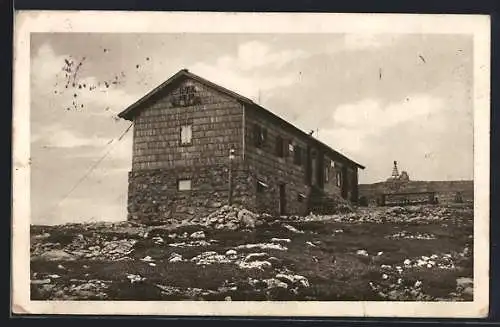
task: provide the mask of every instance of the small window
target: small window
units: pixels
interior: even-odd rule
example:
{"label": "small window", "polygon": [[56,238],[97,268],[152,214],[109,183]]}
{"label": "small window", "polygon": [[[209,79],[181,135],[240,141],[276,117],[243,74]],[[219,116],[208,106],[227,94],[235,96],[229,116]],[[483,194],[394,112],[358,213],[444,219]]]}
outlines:
{"label": "small window", "polygon": [[189,179],[178,180],[178,190],[181,191],[187,191],[191,190],[192,185],[191,184],[191,180]]}
{"label": "small window", "polygon": [[300,193],[298,193],[297,197],[297,201],[301,203],[303,202],[306,197],[304,194]]}
{"label": "small window", "polygon": [[297,165],[302,165],[302,150],[300,146],[294,146],[294,163]]}
{"label": "small window", "polygon": [[257,181],[257,193],[263,193],[268,187],[268,185],[262,181],[258,180],[260,181]]}
{"label": "small window", "polygon": [[341,187],[342,185],[342,176],[341,172],[337,172],[336,175],[336,183],[337,187]]}
{"label": "small window", "polygon": [[284,157],[284,141],[282,137],[281,136],[277,136],[276,141],[276,155],[279,157]]}
{"label": "small window", "polygon": [[329,165],[325,165],[324,178],[325,182],[329,182],[329,175],[330,171],[329,167],[330,169]]}
{"label": "small window", "polygon": [[288,146],[288,152],[293,153],[294,151],[294,147],[293,143],[290,142]]}
{"label": "small window", "polygon": [[254,127],[254,138],[255,146],[259,148],[262,148],[264,145],[267,139],[267,129],[266,129],[262,127],[257,124],[255,124]]}
{"label": "small window", "polygon": [[187,145],[191,144],[192,140],[192,126],[190,125],[183,125],[185,126],[181,126],[180,132],[181,142],[182,145]]}

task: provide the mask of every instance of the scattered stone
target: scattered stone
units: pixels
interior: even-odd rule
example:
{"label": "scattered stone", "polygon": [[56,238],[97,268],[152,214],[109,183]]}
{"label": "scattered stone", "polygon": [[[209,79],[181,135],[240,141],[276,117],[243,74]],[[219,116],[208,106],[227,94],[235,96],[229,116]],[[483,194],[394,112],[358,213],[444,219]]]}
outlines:
{"label": "scattered stone", "polygon": [[44,234],[35,235],[34,238],[40,240],[48,238],[51,236],[49,233],[42,233]]}
{"label": "scattered stone", "polygon": [[268,258],[270,256],[266,253],[250,253],[245,257],[244,261],[248,262],[253,261],[257,261],[259,260]]}
{"label": "scattered stone", "polygon": [[194,241],[187,242],[171,243],[167,244],[172,247],[201,247],[210,245],[215,242],[212,241],[212,240],[209,242],[205,240],[198,240]]}
{"label": "scattered stone", "polygon": [[291,241],[290,239],[286,238],[273,238],[272,237],[271,242],[276,243],[290,243]]}
{"label": "scattered stone", "polygon": [[205,235],[204,231],[199,231],[192,233],[190,236],[190,238],[197,239],[205,239],[206,236]]}
{"label": "scattered stone", "polygon": [[159,245],[164,243],[164,241],[162,237],[158,236],[154,237],[151,239],[153,240],[155,244]]}
{"label": "scattered stone", "polygon": [[462,291],[462,295],[463,293],[464,295],[472,297],[474,292],[473,287],[467,287]]}
{"label": "scattered stone", "polygon": [[39,256],[42,258],[49,261],[72,261],[77,260],[75,256],[69,253],[62,250],[50,250],[48,251],[43,253]]}
{"label": "scattered stone", "polygon": [[309,281],[304,276],[298,275],[294,275],[282,273],[280,273],[275,276],[276,280],[277,279],[288,284],[289,285],[298,285],[302,287],[307,288],[310,286]]}
{"label": "scattered stone", "polygon": [[237,246],[236,249],[252,249],[257,248],[271,250],[279,250],[284,251],[288,250],[288,248],[279,244],[269,243],[258,243],[256,244],[246,244]]}
{"label": "scattered stone", "polygon": [[286,284],[286,283],[274,278],[270,278],[272,279],[264,279],[263,281],[266,285],[268,289],[281,288],[286,289],[288,288],[288,284]]}
{"label": "scattered stone", "polygon": [[251,261],[249,262],[243,261],[238,264],[238,266],[242,269],[257,269],[261,270],[272,267],[272,264],[268,261]]}
{"label": "scattered stone", "polygon": [[49,284],[51,283],[51,279],[43,279],[41,280],[31,280],[31,284],[38,285]]}
{"label": "scattered stone", "polygon": [[205,265],[216,264],[227,263],[231,263],[231,260],[224,255],[221,255],[214,251],[208,251],[196,256],[192,258],[191,259],[190,261],[195,263],[198,265]]}
{"label": "scattered stone", "polygon": [[299,230],[292,226],[287,224],[284,224],[283,227],[294,233],[304,233],[304,231]]}
{"label": "scattered stone", "polygon": [[151,262],[155,261],[149,256],[147,256],[141,259],[140,260],[144,262]]}
{"label": "scattered stone", "polygon": [[127,278],[129,279],[131,283],[135,283],[144,281],[147,278],[143,277],[139,276],[141,275],[131,274],[127,274]]}
{"label": "scattered stone", "polygon": [[464,289],[468,287],[472,287],[473,285],[473,279],[468,277],[461,277],[456,279],[457,287],[458,288]]}
{"label": "scattered stone", "polygon": [[361,250],[359,250],[355,253],[358,255],[364,256],[368,256],[369,255],[367,251],[363,249]]}
{"label": "scattered stone", "polygon": [[231,249],[227,251],[226,251],[225,255],[228,256],[235,256],[237,255],[237,251],[233,250],[235,249]]}
{"label": "scattered stone", "polygon": [[255,228],[255,226],[257,215],[248,210],[244,209],[243,209],[239,211],[237,215],[240,222],[243,227],[248,228]]}

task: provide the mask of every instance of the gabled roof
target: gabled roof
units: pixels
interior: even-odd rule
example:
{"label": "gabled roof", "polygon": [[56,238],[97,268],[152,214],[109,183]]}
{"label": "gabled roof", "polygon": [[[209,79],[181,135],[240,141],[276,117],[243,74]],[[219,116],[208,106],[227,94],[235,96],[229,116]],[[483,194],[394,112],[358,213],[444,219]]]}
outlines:
{"label": "gabled roof", "polygon": [[267,109],[262,107],[254,102],[252,100],[203,78],[190,72],[186,69],[182,69],[171,77],[124,110],[118,114],[118,117],[132,121],[136,114],[140,111],[143,104],[165,89],[172,85],[181,78],[189,78],[198,81],[198,82],[236,99],[246,105],[268,115],[275,120],[299,133],[326,151],[347,161],[364,170],[365,167],[357,163],[310,135],[306,133],[287,121],[276,115]]}

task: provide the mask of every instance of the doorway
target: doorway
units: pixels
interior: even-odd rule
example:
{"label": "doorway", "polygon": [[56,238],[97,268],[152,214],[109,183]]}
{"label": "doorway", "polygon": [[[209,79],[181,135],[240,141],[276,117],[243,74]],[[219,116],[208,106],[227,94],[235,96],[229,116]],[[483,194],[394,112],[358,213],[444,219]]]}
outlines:
{"label": "doorway", "polygon": [[280,216],[282,216],[286,214],[286,191],[285,184],[283,183],[279,185],[279,212]]}

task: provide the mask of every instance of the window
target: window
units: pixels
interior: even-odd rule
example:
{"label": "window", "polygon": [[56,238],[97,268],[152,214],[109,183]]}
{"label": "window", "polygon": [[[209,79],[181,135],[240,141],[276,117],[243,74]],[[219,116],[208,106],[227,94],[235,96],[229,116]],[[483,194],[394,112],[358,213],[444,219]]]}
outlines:
{"label": "window", "polygon": [[178,180],[178,190],[181,191],[186,191],[191,190],[191,180],[189,179],[181,179],[183,180]]}
{"label": "window", "polygon": [[293,153],[294,151],[294,147],[293,143],[290,142],[288,146],[288,152]]}
{"label": "window", "polygon": [[300,146],[295,145],[294,148],[294,163],[297,165],[302,165],[302,150]]}
{"label": "window", "polygon": [[263,193],[268,187],[268,185],[262,181],[258,180],[257,183],[257,193]]}
{"label": "window", "polygon": [[284,141],[282,137],[281,136],[277,136],[276,141],[276,155],[279,157],[284,157]]}
{"label": "window", "polygon": [[297,201],[301,203],[303,202],[306,197],[305,194],[299,193],[298,193],[297,197]]}
{"label": "window", "polygon": [[342,176],[341,172],[336,172],[336,183],[337,187],[341,187],[342,185]]}
{"label": "window", "polygon": [[257,124],[255,124],[254,127],[254,138],[255,146],[259,148],[262,148],[264,145],[267,139],[267,129],[266,129],[262,127]]}
{"label": "window", "polygon": [[182,145],[187,145],[191,144],[192,140],[192,126],[190,125],[183,125],[185,126],[181,126],[180,132],[181,142]]}
{"label": "window", "polygon": [[329,167],[330,169],[329,165],[325,165],[324,178],[325,182],[329,182],[329,175],[330,171]]}

